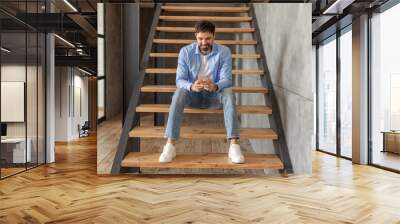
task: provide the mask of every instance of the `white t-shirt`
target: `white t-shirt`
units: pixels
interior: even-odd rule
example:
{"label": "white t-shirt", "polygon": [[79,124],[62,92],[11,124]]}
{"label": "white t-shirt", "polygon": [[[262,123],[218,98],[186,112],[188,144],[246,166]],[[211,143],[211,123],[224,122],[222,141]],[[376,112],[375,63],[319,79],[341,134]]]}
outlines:
{"label": "white t-shirt", "polygon": [[208,63],[207,57],[209,56],[207,55],[200,54],[201,59],[201,63],[199,72],[198,76],[198,80],[211,79],[212,79],[212,77]]}

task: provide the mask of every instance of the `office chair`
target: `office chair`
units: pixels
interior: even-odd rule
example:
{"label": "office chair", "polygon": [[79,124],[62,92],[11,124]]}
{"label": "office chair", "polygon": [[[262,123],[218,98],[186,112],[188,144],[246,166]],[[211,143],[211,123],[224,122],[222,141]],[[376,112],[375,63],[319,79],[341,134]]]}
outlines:
{"label": "office chair", "polygon": [[85,121],[84,125],[81,128],[79,124],[78,125],[79,138],[83,137],[87,137],[89,134],[90,124],[89,126],[89,121]]}

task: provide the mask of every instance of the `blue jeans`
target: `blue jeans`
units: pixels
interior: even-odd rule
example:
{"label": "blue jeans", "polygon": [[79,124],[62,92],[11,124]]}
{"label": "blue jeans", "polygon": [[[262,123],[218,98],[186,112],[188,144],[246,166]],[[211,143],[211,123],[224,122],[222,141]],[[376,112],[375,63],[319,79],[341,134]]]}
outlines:
{"label": "blue jeans", "polygon": [[227,136],[228,139],[233,138],[239,138],[238,125],[236,106],[236,99],[234,93],[232,92],[232,88],[225,88],[219,92],[210,92],[206,91],[196,92],[189,92],[188,90],[181,88],[177,88],[172,98],[171,105],[169,109],[169,114],[167,126],[164,136],[165,138],[178,139],[180,135],[180,129],[183,117],[183,111],[185,105],[195,108],[223,108],[224,114],[224,119]]}

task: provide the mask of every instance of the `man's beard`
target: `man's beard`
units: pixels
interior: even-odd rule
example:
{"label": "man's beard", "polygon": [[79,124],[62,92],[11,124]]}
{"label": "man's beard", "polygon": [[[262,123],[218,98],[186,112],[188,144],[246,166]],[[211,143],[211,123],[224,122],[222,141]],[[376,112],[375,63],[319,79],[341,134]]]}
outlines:
{"label": "man's beard", "polygon": [[208,53],[210,51],[211,47],[211,45],[200,45],[200,48],[201,52],[206,53]]}

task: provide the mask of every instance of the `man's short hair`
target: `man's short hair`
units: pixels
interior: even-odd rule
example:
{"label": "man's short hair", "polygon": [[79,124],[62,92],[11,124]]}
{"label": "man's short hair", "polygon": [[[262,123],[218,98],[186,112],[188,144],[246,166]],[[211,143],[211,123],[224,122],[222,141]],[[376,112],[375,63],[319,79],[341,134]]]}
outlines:
{"label": "man's short hair", "polygon": [[215,26],[212,22],[204,20],[203,20],[199,22],[198,22],[195,27],[195,33],[203,32],[207,32],[213,34],[215,33]]}

